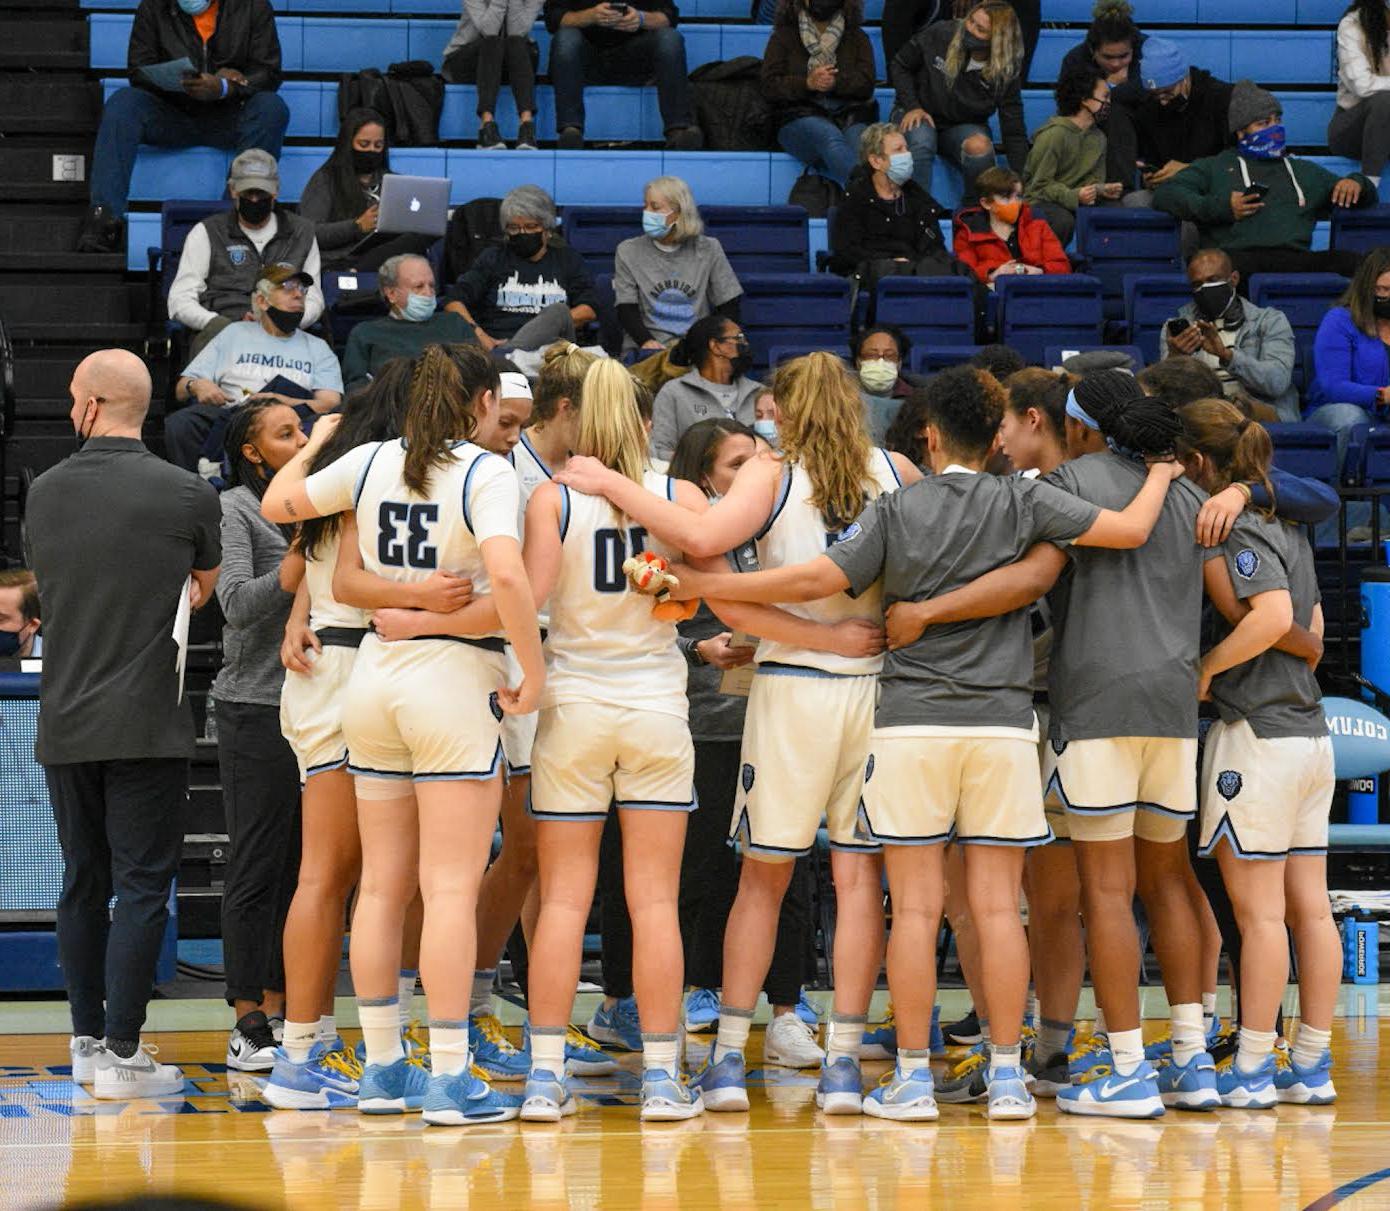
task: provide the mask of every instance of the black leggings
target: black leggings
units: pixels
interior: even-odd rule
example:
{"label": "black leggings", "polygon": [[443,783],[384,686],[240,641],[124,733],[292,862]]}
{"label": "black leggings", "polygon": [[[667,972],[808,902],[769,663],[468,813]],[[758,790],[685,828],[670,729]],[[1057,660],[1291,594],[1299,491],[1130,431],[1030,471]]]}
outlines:
{"label": "black leggings", "polygon": [[504,78],[511,87],[518,113],[526,112],[535,113],[536,58],[533,54],[533,45],[526,36],[506,36],[501,33],[466,44],[450,55],[443,65],[442,74],[452,83],[476,83],[478,91],[477,113],[494,113],[501,85]]}

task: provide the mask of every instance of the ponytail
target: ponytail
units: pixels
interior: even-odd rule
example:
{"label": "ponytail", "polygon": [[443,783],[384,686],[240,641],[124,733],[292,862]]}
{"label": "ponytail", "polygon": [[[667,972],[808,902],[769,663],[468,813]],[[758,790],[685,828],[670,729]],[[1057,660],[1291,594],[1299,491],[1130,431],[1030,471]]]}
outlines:
{"label": "ponytail", "polygon": [[1174,453],[1176,443],[1183,430],[1182,422],[1171,406],[1159,397],[1146,396],[1134,376],[1120,370],[1105,370],[1084,377],[1073,389],[1076,402],[1096,423],[1101,433],[1117,452],[1148,457],[1164,457]]}
{"label": "ponytail", "polygon": [[496,393],[500,385],[498,370],[489,356],[473,346],[458,346],[451,350],[433,343],[414,359],[402,434],[407,449],[402,474],[406,486],[415,495],[426,495],[431,471],[446,464],[451,445],[461,440],[471,440],[476,431],[475,405],[478,394],[490,390]]}
{"label": "ponytail", "polygon": [[[1210,492],[1219,492],[1234,482],[1254,483],[1263,487],[1272,500],[1274,493],[1268,476],[1273,456],[1272,440],[1264,426],[1248,418],[1236,407],[1225,399],[1197,400],[1178,409],[1184,432],[1179,444],[1179,452],[1184,455],[1201,454],[1210,468],[1207,486]],[[1273,516],[1272,510],[1266,510],[1266,516]]]}
{"label": "ponytail", "polygon": [[573,412],[581,408],[584,377],[591,365],[598,360],[598,355],[589,352],[571,342],[563,341],[549,346],[544,352],[542,365],[534,389],[532,424],[538,426],[554,419],[559,399],[568,398]]}
{"label": "ponytail", "polygon": [[639,413],[634,380],[625,367],[615,359],[603,358],[595,361],[585,375],[582,388],[583,403],[575,452],[595,457],[605,465],[641,485],[648,462],[648,436]]}

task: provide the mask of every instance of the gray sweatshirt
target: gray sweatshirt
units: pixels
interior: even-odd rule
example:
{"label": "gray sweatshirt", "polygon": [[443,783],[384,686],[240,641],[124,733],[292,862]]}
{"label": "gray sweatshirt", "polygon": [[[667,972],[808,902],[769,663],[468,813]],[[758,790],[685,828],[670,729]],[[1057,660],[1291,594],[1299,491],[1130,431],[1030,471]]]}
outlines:
{"label": "gray sweatshirt", "polygon": [[651,450],[655,457],[669,461],[680,438],[685,431],[700,420],[728,416],[750,427],[754,424],[755,400],[764,389],[761,383],[746,377],[736,378],[727,388],[704,379],[696,368],[686,374],[663,385],[654,399]]}
{"label": "gray sweatshirt", "polygon": [[511,37],[523,37],[528,36],[541,11],[543,0],[463,0],[460,19],[443,54],[445,60],[459,49],[485,36],[491,37],[501,34]]}
{"label": "gray sweatshirt", "polygon": [[260,502],[249,489],[238,487],[221,494],[223,558],[216,593],[225,617],[223,636],[223,664],[212,686],[213,697],[227,701],[279,707],[284,673],[279,653],[294,596],[279,585],[279,567],[288,545],[279,528],[261,517]]}

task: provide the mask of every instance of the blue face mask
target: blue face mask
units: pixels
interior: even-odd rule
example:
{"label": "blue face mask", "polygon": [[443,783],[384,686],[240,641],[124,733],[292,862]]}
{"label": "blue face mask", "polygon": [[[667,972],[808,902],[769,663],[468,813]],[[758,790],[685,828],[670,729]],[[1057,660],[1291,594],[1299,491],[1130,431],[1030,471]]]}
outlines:
{"label": "blue face mask", "polygon": [[775,443],[778,435],[778,431],[776,421],[769,418],[755,420],[753,428],[757,435],[770,443]]}
{"label": "blue face mask", "polygon": [[913,158],[910,150],[892,154],[889,158],[889,165],[884,173],[893,184],[902,185],[911,177],[913,169]]}
{"label": "blue face mask", "polygon": [[1286,139],[1285,125],[1280,123],[1241,137],[1237,146],[1240,154],[1253,159],[1270,160],[1279,158],[1284,154]]}
{"label": "blue face mask", "polygon": [[436,313],[436,297],[410,293],[402,310],[403,319],[413,322],[423,322],[429,319]]}
{"label": "blue face mask", "polygon": [[191,17],[196,17],[204,13],[210,6],[212,0],[177,0],[178,6],[182,12]]}
{"label": "blue face mask", "polygon": [[660,239],[666,237],[670,224],[670,218],[664,213],[644,209],[642,218],[644,234],[655,239]]}

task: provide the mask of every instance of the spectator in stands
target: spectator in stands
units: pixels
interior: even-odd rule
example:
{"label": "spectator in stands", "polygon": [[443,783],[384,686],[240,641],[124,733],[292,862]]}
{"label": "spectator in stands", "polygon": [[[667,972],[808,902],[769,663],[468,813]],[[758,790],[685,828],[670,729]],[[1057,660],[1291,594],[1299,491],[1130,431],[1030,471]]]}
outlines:
{"label": "spectator in stands", "polygon": [[378,239],[359,253],[356,246],[377,230],[379,200],[383,176],[390,171],[385,121],[377,112],[363,107],[351,110],[342,120],[333,152],[308,180],[299,205],[299,214],[315,224],[315,237],[324,269],[352,268],[366,272],[374,271],[386,260],[402,253],[424,253],[433,242],[433,237],[407,233]]}
{"label": "spectator in stands", "polygon": [[[1193,290],[1193,302],[1184,304],[1160,331],[1160,359],[1173,355],[1190,356],[1214,369],[1226,397],[1243,391],[1268,410],[1259,419],[1292,422],[1301,419],[1299,393],[1292,380],[1297,351],[1291,326],[1283,313],[1274,308],[1259,307],[1237,296],[1240,276],[1226,253],[1216,248],[1199,251],[1188,263],[1187,274]],[[1174,332],[1175,322],[1182,330]]]}
{"label": "spectator in stands", "polygon": [[864,329],[852,345],[851,353],[865,410],[867,424],[875,445],[883,445],[892,422],[917,382],[906,374],[906,366],[911,344],[906,335],[894,325],[878,324]]}
{"label": "spectator in stands", "polygon": [[153,456],[140,440],[152,393],[149,372],[139,359],[125,350],[101,350],[81,361],[71,381],[71,422],[81,448],[35,481],[26,499],[26,543],[38,585],[49,646],[44,663],[35,755],[45,771],[64,862],[63,890],[57,906],[58,949],[72,1017],[73,1079],[95,1082],[98,1097],[179,1096],[184,1086],[178,1068],[156,1062],[139,1044],[167,920],[167,902],[182,850],[188,795],[188,762],[195,752],[194,719],[175,664],[175,621],[186,592],[195,609],[212,595],[221,561],[218,502],[211,486]]}
{"label": "spectator in stands", "polygon": [[618,317],[629,346],[657,352],[684,335],[695,321],[715,313],[736,321],[739,317],[742,289],[717,238],[705,235],[703,221],[687,183],[679,177],[661,176],[646,183],[643,201],[643,234],[621,242],[616,249],[613,288]]}
{"label": "spectator in stands", "polygon": [[1071,263],[1049,224],[1034,215],[1022,195],[1022,178],[1012,170],[996,167],[985,171],[976,181],[980,204],[958,212],[954,221],[954,249],[956,257],[970,268],[980,281],[992,284],[999,275],[1030,274],[1069,274],[1072,270]]}
{"label": "spectator in stands", "polygon": [[[261,270],[267,266],[289,266],[305,272],[314,283],[320,272],[320,255],[312,222],[276,204],[280,185],[277,161],[265,151],[254,149],[240,153],[232,162],[228,184],[233,207],[204,219],[190,230],[180,256],[178,271],[170,289],[167,305],[169,317],[195,332],[189,353],[194,356],[227,324],[251,318],[251,292]],[[310,284],[300,324],[311,327],[322,313],[325,304],[319,286]]]}
{"label": "spectator in stands", "polygon": [[1171,353],[1168,356],[1143,368],[1137,376],[1146,394],[1160,396],[1176,407],[1205,398],[1221,398],[1224,392],[1221,380],[1211,366],[1195,358]]}
{"label": "spectator in stands", "polygon": [[912,158],[905,136],[891,123],[875,123],[865,128],[860,140],[859,163],[851,175],[845,201],[836,208],[830,234],[830,270],[844,276],[857,275],[862,289],[872,291],[879,277],[895,275],[933,276],[955,272],[953,260],[942,239],[939,222],[947,213],[912,175]]}
{"label": "spectator in stands", "polygon": [[1028,145],[1020,87],[1023,45],[1017,17],[1005,0],[978,0],[962,20],[939,21],[922,29],[898,51],[888,70],[896,94],[892,120],[902,128],[913,158],[913,178],[925,193],[931,194],[933,169],[938,150],[963,171],[965,199],[973,201],[978,174],[996,165],[995,146],[987,121],[997,112],[1005,151],[1011,166],[1021,172],[1027,157]]}
{"label": "spectator in stands", "polygon": [[251,308],[256,319],[228,325],[186,366],[175,387],[175,399],[186,404],[165,419],[166,450],[172,463],[196,471],[211,435],[214,446],[206,452],[213,460],[212,474],[219,464],[220,434],[230,420],[230,411],[253,397],[275,396],[275,401],[321,413],[333,410],[341,401],[343,386],[340,365],[327,343],[299,327],[307,291],[312,282],[308,275],[281,265],[261,270],[255,282]]}
{"label": "spectator in stands", "polygon": [[755,419],[755,399],[764,390],[762,384],[747,375],[752,363],[748,341],[738,323],[715,313],[693,323],[672,353],[672,362],[691,367],[687,373],[664,384],[654,397],[651,451],[657,458],[670,460],[683,433],[697,422],[712,417],[726,417],[751,427]]}
{"label": "spectator in stands", "polygon": [[1121,181],[1106,181],[1106,137],[1101,128],[1110,112],[1110,89],[1098,68],[1088,59],[1063,67],[1055,89],[1057,113],[1036,132],[1024,171],[1025,196],[1034,214],[1046,221],[1064,246],[1075,229],[1077,207],[1118,201],[1125,190]]}
{"label": "spectator in stands", "polygon": [[858,144],[865,125],[878,120],[878,106],[873,96],[876,74],[871,44],[862,27],[863,15],[862,0],[782,0],[763,58],[761,78],[764,95],[773,109],[779,145],[788,153],[844,188],[858,160]]}
{"label": "spectator in stands", "polygon": [[1307,419],[1335,430],[1339,437],[1339,453],[1343,453],[1351,427],[1385,417],[1390,403],[1390,248],[1382,247],[1367,252],[1338,306],[1329,310],[1319,326],[1314,345],[1314,376],[1308,392],[1309,411]]}
{"label": "spectator in stands", "polygon": [[1328,125],[1327,144],[1333,154],[1359,160],[1364,174],[1378,187],[1390,150],[1390,13],[1384,0],[1354,0],[1337,26],[1337,56],[1338,74],[1337,107]]}
{"label": "spectator in stands", "polygon": [[477,112],[480,123],[477,140],[478,149],[501,149],[506,147],[495,120],[496,102],[504,79],[510,85],[518,115],[516,150],[538,150],[535,122],[535,86],[538,49],[531,39],[531,30],[541,11],[543,0],[462,0],[460,19],[443,54],[442,75],[452,84],[477,84]]}
{"label": "spectator in stands", "polygon": [[1059,71],[1059,79],[1073,69],[1089,62],[1098,68],[1109,90],[1108,105],[1095,122],[1106,138],[1105,180],[1120,183],[1126,193],[1134,188],[1138,150],[1133,114],[1143,97],[1141,59],[1147,52],[1147,39],[1134,23],[1132,6],[1125,0],[1097,0],[1093,10],[1093,19],[1084,41],[1066,52]]}
{"label": "spectator in stands", "polygon": [[1152,200],[1156,208],[1197,224],[1203,246],[1225,249],[1246,283],[1254,272],[1326,272],[1353,274],[1361,257],[1350,251],[1310,251],[1315,222],[1330,216],[1333,207],[1372,206],[1378,198],[1370,181],[1358,172],[1341,179],[1314,162],[1286,154],[1281,104],[1272,94],[1244,80],[1235,84],[1228,119],[1229,130],[1239,138],[1236,147],[1197,161],[1157,187]]}
{"label": "spectator in stands", "polygon": [[[281,51],[271,6],[266,0],[139,0],[126,53],[131,86],[117,90],[105,104],[92,153],[91,206],[79,234],[78,251],[104,253],[120,250],[131,178],[140,144],[177,148],[206,145],[243,152],[254,147],[278,157],[289,118],[288,106],[275,94],[281,82]],[[186,75],[176,84],[155,81],[143,70],[184,58],[195,64],[195,74]]]}
{"label": "spectator in stands", "polygon": [[[969,0],[886,0],[883,9],[881,34],[886,63],[891,65],[899,52],[913,37],[930,24],[962,15],[969,6]],[[1023,49],[1020,77],[1026,79],[1039,36],[1041,25],[1041,0],[1009,0],[1021,29]],[[759,10],[772,4],[772,0],[759,0]],[[755,19],[760,19],[756,10]]]}
{"label": "spectator in stands", "polygon": [[0,571],[0,661],[9,660],[13,661],[42,657],[41,614],[36,580],[33,572],[25,568],[13,568]]}
{"label": "spectator in stands", "polygon": [[622,3],[603,2],[591,5],[588,0],[545,0],[545,22],[552,35],[549,71],[555,89],[556,121],[560,149],[582,148],[585,117],[583,90],[586,84],[645,85],[655,81],[668,150],[695,150],[701,146],[701,135],[694,122],[684,40],[677,29],[678,11],[673,0],[626,0]]}
{"label": "spectator in stands", "polygon": [[511,190],[502,200],[499,217],[506,238],[503,244],[486,247],[457,281],[445,309],[463,317],[485,350],[502,347],[534,351],[561,339],[573,340],[577,329],[596,319],[597,300],[587,267],[578,253],[553,238],[558,222],[554,200],[538,186],[524,185]]}
{"label": "spectator in stands", "polygon": [[423,255],[403,254],[389,259],[381,265],[378,277],[379,289],[390,310],[388,316],[359,323],[349,333],[342,365],[343,377],[349,390],[359,387],[377,375],[386,363],[400,357],[415,359],[428,344],[477,344],[477,339],[471,326],[456,312],[437,309],[436,288],[433,267]]}

